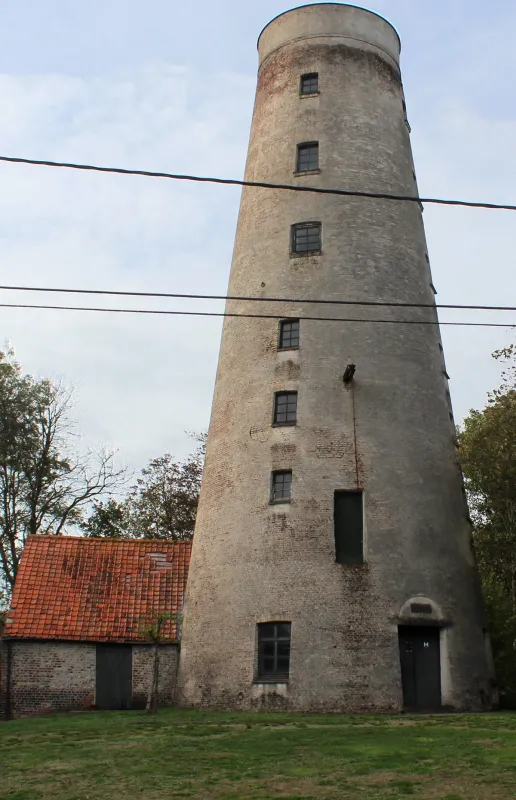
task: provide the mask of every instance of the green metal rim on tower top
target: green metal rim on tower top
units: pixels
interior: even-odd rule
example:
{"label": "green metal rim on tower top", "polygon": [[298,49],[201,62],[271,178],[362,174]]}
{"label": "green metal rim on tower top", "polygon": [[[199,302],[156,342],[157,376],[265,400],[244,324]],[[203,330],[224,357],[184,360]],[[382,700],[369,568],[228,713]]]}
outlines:
{"label": "green metal rim on tower top", "polygon": [[330,2],[326,3],[309,3],[294,7],[278,14],[267,23],[261,31],[258,37],[257,44],[257,49],[259,46],[260,39],[265,29],[276,20],[281,17],[292,12],[303,8],[319,6],[332,6],[356,8],[381,19],[389,25],[396,35],[401,52],[401,39],[394,25],[385,17],[378,13],[358,5],[346,3],[334,3]]}

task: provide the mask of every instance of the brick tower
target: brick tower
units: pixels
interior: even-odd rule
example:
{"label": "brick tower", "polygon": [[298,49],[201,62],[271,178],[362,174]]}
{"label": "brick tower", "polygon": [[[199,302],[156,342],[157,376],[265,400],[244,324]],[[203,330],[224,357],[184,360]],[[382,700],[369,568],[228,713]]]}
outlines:
{"label": "brick tower", "polygon": [[[480,589],[460,468],[420,204],[248,187],[243,190],[229,286],[229,295],[431,304],[430,309],[229,301],[228,312],[276,314],[284,319],[225,319],[185,606],[178,684],[179,704],[219,708],[365,711],[450,708],[477,710],[491,706],[494,684]],[[399,65],[400,41],[394,28],[380,16],[353,6],[329,3],[302,6],[275,17],[260,34],[258,82],[245,176],[247,180],[418,196]],[[317,321],[306,317],[334,317],[339,321]]]}

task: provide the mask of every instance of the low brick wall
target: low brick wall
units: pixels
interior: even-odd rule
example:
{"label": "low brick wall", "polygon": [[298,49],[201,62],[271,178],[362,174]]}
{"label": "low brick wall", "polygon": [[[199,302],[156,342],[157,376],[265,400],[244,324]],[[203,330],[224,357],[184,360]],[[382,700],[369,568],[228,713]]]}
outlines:
{"label": "low brick wall", "polygon": [[7,684],[8,670],[8,649],[5,643],[0,639],[0,720],[4,720],[7,718],[8,710]]}
{"label": "low brick wall", "polygon": [[[133,645],[133,708],[144,708],[146,704],[149,688],[152,676],[153,660],[154,655],[152,646],[142,645]],[[169,705],[173,703],[179,649],[177,645],[162,645],[159,649],[160,662],[159,667],[159,705]]]}
{"label": "low brick wall", "polygon": [[[0,719],[14,718],[52,712],[95,709],[96,643],[6,640],[0,644]],[[152,673],[153,659],[153,647],[146,645],[133,645],[133,708],[145,708]],[[160,653],[159,705],[170,705],[173,701],[178,655],[178,645],[161,645]]]}
{"label": "low brick wall", "polygon": [[11,641],[6,645],[11,648],[10,686],[7,690],[11,718],[58,711],[75,710],[86,710],[94,707],[96,644],[81,643],[30,641]]}

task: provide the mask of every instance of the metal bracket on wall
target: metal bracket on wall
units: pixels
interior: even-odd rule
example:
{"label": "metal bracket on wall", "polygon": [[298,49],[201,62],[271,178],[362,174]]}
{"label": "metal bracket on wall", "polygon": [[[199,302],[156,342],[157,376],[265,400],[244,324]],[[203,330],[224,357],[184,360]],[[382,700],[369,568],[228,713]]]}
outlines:
{"label": "metal bracket on wall", "polygon": [[348,364],[345,371],[343,375],[343,381],[345,384],[349,384],[353,379],[356,369],[356,365],[352,364]]}

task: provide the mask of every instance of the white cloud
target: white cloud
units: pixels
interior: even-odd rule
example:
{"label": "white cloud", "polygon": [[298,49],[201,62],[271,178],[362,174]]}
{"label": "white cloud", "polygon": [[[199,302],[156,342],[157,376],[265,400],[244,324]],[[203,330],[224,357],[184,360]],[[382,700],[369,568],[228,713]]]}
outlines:
{"label": "white cloud", "polygon": [[[5,284],[174,292],[225,293],[239,196],[238,190],[167,181],[2,164],[1,168],[0,219],[0,280]],[[239,76],[218,76],[225,89],[215,101],[208,86],[191,71],[167,65],[154,65],[137,72],[89,79],[64,76],[0,77],[0,98],[6,123],[0,130],[1,153],[171,171],[239,175],[243,169],[254,82]],[[11,339],[26,370],[40,374],[61,376],[78,387],[80,425],[90,439],[120,448],[128,461],[138,468],[149,458],[169,450],[181,457],[193,447],[184,430],[202,430],[208,423],[220,331],[220,319],[97,314],[1,309],[0,338]],[[148,308],[191,309],[186,302],[2,292],[2,301]]]}
{"label": "white cloud", "polygon": [[[413,96],[409,111],[413,128],[412,141],[421,196],[514,204],[514,186],[516,182],[516,119],[513,111],[503,102],[498,109],[484,107],[479,100],[491,85],[493,97],[496,93],[499,62],[495,57],[489,65],[484,64],[483,79],[474,67],[475,82],[468,73],[469,62],[461,59],[447,86],[437,93],[437,83],[422,84],[422,91]],[[516,219],[515,212],[432,206],[426,205],[424,217],[434,281],[438,289],[437,302],[482,305],[516,305],[514,228]],[[458,422],[473,407],[482,407],[488,392],[498,384],[500,369],[491,356],[492,351],[516,340],[516,330],[509,328],[453,328],[443,326],[442,330],[455,415]],[[516,325],[516,313],[457,312],[441,311],[440,320],[507,322]],[[460,53],[468,49],[463,39]],[[472,34],[471,43],[476,42],[476,34]]]}

